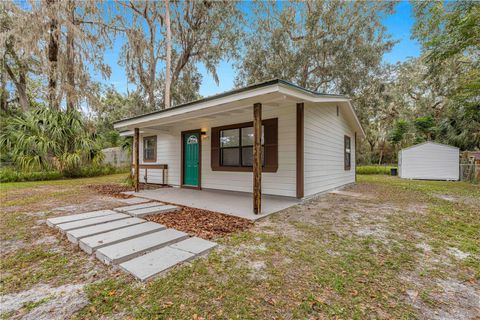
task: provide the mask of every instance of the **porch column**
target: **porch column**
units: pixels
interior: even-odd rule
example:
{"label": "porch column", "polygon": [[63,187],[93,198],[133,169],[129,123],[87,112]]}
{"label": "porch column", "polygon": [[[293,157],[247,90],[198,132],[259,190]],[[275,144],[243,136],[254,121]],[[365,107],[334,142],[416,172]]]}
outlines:
{"label": "porch column", "polygon": [[261,213],[261,185],[262,163],[261,137],[262,131],[262,117],[261,115],[262,107],[261,103],[254,103],[254,115],[253,128],[254,134],[253,157],[253,205],[254,213],[257,214]]}
{"label": "porch column", "polygon": [[134,142],[133,140],[134,146],[134,153],[133,157],[134,161],[134,186],[135,192],[139,192],[139,128],[135,128],[134,131]]}

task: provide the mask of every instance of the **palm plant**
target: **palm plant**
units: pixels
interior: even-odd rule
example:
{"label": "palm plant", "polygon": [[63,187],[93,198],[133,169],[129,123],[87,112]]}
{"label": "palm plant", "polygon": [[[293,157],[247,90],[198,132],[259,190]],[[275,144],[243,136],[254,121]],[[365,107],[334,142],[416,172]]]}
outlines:
{"label": "palm plant", "polygon": [[53,110],[46,108],[40,108],[25,113],[19,116],[14,116],[5,121],[6,125],[2,127],[0,134],[0,146],[2,153],[9,153],[14,164],[23,170],[47,170],[56,169],[61,171],[72,170],[79,167],[83,164],[92,162],[98,165],[103,159],[103,155],[96,145],[92,136],[86,129],[83,123],[81,114],[76,111],[65,112]]}

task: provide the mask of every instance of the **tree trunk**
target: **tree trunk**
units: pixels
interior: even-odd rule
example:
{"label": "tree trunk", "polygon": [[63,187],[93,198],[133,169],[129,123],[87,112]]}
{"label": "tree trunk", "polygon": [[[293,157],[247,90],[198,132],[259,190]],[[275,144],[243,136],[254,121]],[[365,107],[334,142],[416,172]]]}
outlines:
{"label": "tree trunk", "polygon": [[170,76],[171,70],[171,30],[170,13],[169,4],[169,0],[165,0],[166,11],[165,13],[166,35],[166,62],[165,83],[164,102],[165,108],[169,108],[171,105],[170,99],[171,83],[171,74]]}
{"label": "tree trunk", "polygon": [[66,53],[68,62],[67,63],[67,88],[66,92],[67,100],[67,113],[76,109],[75,96],[75,74],[74,65],[75,61],[74,40],[75,11],[75,4],[72,0],[68,0],[68,5],[70,24],[67,31],[67,44]]}
{"label": "tree trunk", "polygon": [[24,112],[28,111],[29,107],[29,104],[26,91],[26,75],[25,71],[24,66],[19,66],[19,75],[18,80],[15,75],[11,69],[7,64],[5,64],[5,68],[16,88],[18,97],[19,97],[19,103],[21,107]]}
{"label": "tree trunk", "polygon": [[7,97],[6,88],[6,79],[5,72],[6,74],[5,65],[5,61],[3,58],[2,63],[2,67],[0,77],[0,91],[1,89],[0,96],[0,110],[4,111],[8,111]]}
{"label": "tree trunk", "polygon": [[[57,69],[59,40],[58,33],[58,22],[55,17],[51,17],[50,19],[48,52],[49,68],[48,95],[49,107],[52,109],[59,109],[59,104],[56,96],[57,82]],[[55,4],[56,0],[47,0],[47,5],[52,6]],[[56,12],[53,9],[52,12]]]}

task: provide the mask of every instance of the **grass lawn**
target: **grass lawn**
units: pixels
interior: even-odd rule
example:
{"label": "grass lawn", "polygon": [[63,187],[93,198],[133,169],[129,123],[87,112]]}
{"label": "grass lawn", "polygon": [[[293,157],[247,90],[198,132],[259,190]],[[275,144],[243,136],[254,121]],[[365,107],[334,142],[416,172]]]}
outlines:
{"label": "grass lawn", "polygon": [[91,184],[120,184],[125,179],[124,174],[95,178],[41,182],[9,183],[0,185],[1,219],[0,228],[2,305],[0,313],[3,318],[28,316],[35,318],[46,314],[83,319],[110,317],[114,319],[256,319],[263,318],[294,319],[323,318],[360,319],[371,318],[478,319],[480,295],[480,186],[457,182],[410,181],[387,176],[373,175],[358,176],[358,184],[347,189],[359,196],[327,194],[283,211],[258,222],[249,230],[215,239],[221,246],[206,257],[176,268],[165,275],[145,284],[104,265],[76,248],[43,223],[47,217],[114,207],[119,201],[99,194],[87,186]]}

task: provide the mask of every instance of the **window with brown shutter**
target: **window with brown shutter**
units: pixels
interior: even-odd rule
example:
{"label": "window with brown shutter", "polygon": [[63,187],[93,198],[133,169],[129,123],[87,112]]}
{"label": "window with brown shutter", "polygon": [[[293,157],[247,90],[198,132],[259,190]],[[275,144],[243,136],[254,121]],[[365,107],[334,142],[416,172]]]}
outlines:
{"label": "window with brown shutter", "polygon": [[350,170],[351,168],[351,139],[350,137],[345,135],[344,138],[344,170]]}
{"label": "window with brown shutter", "polygon": [[148,137],[144,137],[143,140],[143,161],[146,162],[156,162],[157,140],[156,136],[150,136]]}
{"label": "window with brown shutter", "polygon": [[[253,122],[241,123],[212,128],[211,137],[211,167],[213,171],[228,171],[251,172],[253,161]],[[276,172],[278,168],[278,118],[262,120],[262,172]]]}

